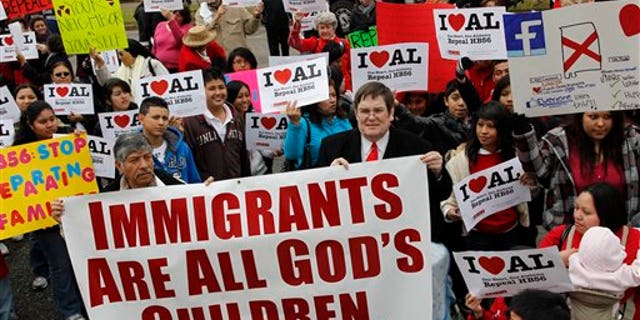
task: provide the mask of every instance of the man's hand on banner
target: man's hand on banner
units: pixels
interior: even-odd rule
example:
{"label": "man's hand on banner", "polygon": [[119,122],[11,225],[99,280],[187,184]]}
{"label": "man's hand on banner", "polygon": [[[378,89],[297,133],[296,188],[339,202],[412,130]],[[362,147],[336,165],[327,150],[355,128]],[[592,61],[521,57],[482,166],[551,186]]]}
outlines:
{"label": "man's hand on banner", "polygon": [[210,176],[203,182],[204,186],[210,186],[214,181],[214,177]]}
{"label": "man's hand on banner", "polygon": [[427,169],[432,171],[436,177],[440,177],[443,165],[443,159],[441,155],[436,151],[430,151],[420,157],[420,160],[427,165]]}
{"label": "man's hand on banner", "polygon": [[346,169],[348,170],[349,168],[349,162],[345,159],[341,157],[341,158],[334,159],[330,165],[331,166],[342,166]]}

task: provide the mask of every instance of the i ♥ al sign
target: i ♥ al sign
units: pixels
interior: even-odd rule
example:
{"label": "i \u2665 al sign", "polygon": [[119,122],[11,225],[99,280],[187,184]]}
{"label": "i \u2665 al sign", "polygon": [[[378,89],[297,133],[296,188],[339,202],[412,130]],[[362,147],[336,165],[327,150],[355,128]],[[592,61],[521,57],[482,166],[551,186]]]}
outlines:
{"label": "i \u2665 al sign", "polygon": [[80,84],[72,83],[70,84],[49,84],[44,86],[44,93],[45,101],[48,102],[53,108],[56,115],[68,115],[72,113],[77,114],[94,114],[94,105],[92,88],[90,84]]}
{"label": "i \u2665 al sign", "polygon": [[136,83],[137,88],[135,100],[139,105],[145,97],[156,96],[163,98],[168,103],[170,110],[172,116],[184,117],[203,114],[206,109],[206,102],[202,73],[200,70],[190,71],[154,77],[150,77],[141,79]]}
{"label": "i \u2665 al sign", "polygon": [[471,293],[480,298],[506,297],[512,296],[525,289],[538,289],[561,293],[570,291],[574,289],[569,278],[568,272],[563,263],[557,247],[553,246],[549,248],[507,251],[478,251],[457,252],[453,253],[455,261]]}
{"label": "i \u2665 al sign", "polygon": [[371,81],[378,81],[383,83],[393,90],[405,91],[420,90],[427,90],[428,82],[428,43],[404,43],[374,47],[351,49],[351,66],[353,86],[355,91],[364,84]]}
{"label": "i \u2665 al sign", "polygon": [[0,89],[0,117],[5,121],[11,121],[15,123],[19,122],[20,118],[21,112],[7,86],[2,86]]}
{"label": "i \u2665 al sign", "polygon": [[504,7],[487,7],[489,8],[458,9],[446,9],[434,10],[434,20],[440,52],[442,57],[450,59],[458,59],[465,56],[473,60],[507,59],[506,47],[503,29],[503,21],[502,16],[506,11]]}
{"label": "i \u2665 al sign", "polygon": [[8,147],[12,145],[15,137],[15,129],[13,124],[11,121],[2,119],[1,121],[0,119],[0,148],[3,148]]}
{"label": "i \u2665 al sign", "polygon": [[[15,39],[11,34],[4,34],[0,36],[0,62],[6,62],[17,61],[16,57],[17,53],[16,48],[16,44],[21,42]],[[38,53],[36,45],[36,38],[34,32],[29,32],[21,34],[23,38],[22,41],[23,44],[19,51],[24,55],[27,60],[34,59],[38,59]]]}
{"label": "i \u2665 al sign", "polygon": [[522,167],[520,161],[516,158],[471,175],[457,183],[453,189],[463,220],[465,226],[469,231],[477,224],[484,219],[500,211],[520,204],[531,200],[530,189],[519,182],[520,172],[522,172]]}
{"label": "i \u2665 al sign", "polygon": [[329,99],[329,87],[327,69],[327,64],[325,58],[318,58],[311,60],[303,61],[279,66],[266,68],[257,70],[257,78],[260,91],[260,99],[262,103],[262,113],[269,113],[283,111],[288,101],[297,101],[299,106],[308,105]]}
{"label": "i \u2665 al sign", "polygon": [[128,111],[100,113],[98,115],[101,131],[104,138],[113,140],[122,134],[136,132],[138,132],[143,128],[137,118],[138,110],[130,110]]}
{"label": "i \u2665 al sign", "polygon": [[285,114],[272,114],[246,113],[245,130],[246,144],[248,150],[276,150],[282,148],[283,146],[288,124],[287,118]]}

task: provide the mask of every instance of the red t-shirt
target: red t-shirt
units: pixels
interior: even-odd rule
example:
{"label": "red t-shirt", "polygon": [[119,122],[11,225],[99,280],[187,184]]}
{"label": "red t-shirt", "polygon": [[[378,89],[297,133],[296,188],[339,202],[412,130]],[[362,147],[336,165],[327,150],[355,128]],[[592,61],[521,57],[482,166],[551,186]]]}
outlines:
{"label": "red t-shirt", "polygon": [[578,194],[584,190],[589,185],[599,182],[605,182],[613,186],[622,193],[625,194],[626,184],[624,174],[622,168],[618,166],[616,166],[614,161],[607,161],[606,172],[604,162],[603,162],[593,167],[591,174],[584,174],[581,171],[581,163],[579,154],[575,147],[570,147],[569,162],[577,193]]}
{"label": "red t-shirt", "polygon": [[[473,228],[479,232],[497,234],[504,233],[512,229],[517,224],[518,214],[515,206],[498,212],[482,220]],[[479,154],[476,163],[469,162],[471,175],[472,174],[497,165],[503,162],[500,153],[494,153],[492,154]]]}

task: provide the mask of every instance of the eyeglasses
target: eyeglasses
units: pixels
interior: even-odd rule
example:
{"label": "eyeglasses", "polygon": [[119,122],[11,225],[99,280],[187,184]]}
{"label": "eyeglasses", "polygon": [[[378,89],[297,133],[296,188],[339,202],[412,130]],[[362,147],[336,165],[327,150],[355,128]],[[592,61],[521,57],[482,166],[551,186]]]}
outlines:
{"label": "eyeglasses", "polygon": [[71,73],[69,72],[58,72],[60,73],[55,73],[54,76],[59,77],[67,77],[71,75]]}

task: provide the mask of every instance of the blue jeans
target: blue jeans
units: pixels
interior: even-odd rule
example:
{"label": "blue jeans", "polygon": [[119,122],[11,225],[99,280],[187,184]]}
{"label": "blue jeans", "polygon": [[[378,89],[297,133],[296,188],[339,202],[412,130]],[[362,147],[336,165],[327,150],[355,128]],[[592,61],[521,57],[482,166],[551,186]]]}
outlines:
{"label": "blue jeans", "polygon": [[32,274],[36,277],[40,277],[49,278],[49,267],[41,245],[32,235],[32,243],[30,251],[30,263]]}
{"label": "blue jeans", "polygon": [[8,274],[4,279],[0,279],[0,320],[9,320],[11,316],[12,309],[13,303],[13,295],[11,289],[10,280]]}
{"label": "blue jeans", "polygon": [[83,303],[76,281],[67,249],[65,240],[61,236],[57,227],[54,231],[50,229],[35,231],[35,239],[40,245],[48,263],[49,269],[50,284],[52,289],[55,304],[58,310],[65,318],[77,314],[85,314]]}

